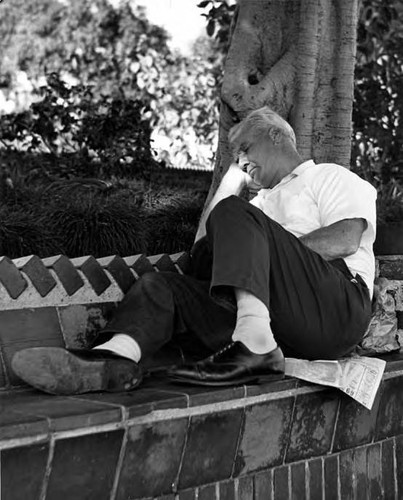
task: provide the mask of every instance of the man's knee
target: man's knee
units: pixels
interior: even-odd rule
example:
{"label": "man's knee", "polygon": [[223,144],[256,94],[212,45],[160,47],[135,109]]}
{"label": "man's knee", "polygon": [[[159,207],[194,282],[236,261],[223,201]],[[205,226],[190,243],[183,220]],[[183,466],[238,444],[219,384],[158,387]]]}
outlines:
{"label": "man's knee", "polygon": [[212,224],[218,220],[220,221],[227,218],[239,213],[239,212],[248,208],[249,203],[235,195],[231,195],[217,203],[210,214],[208,221]]}
{"label": "man's knee", "polygon": [[165,303],[171,301],[172,289],[172,284],[169,274],[181,276],[179,273],[157,272],[147,272],[138,279],[127,292],[122,300],[122,304],[133,304],[133,307],[137,307],[139,304],[143,304],[148,301]]}
{"label": "man's knee", "polygon": [[236,210],[240,208],[241,207],[245,207],[248,203],[244,200],[238,196],[234,195],[230,195],[217,203],[212,212],[216,212],[232,210]]}
{"label": "man's knee", "polygon": [[261,224],[265,222],[267,218],[263,212],[247,201],[235,195],[232,195],[220,201],[214,208],[211,213],[207,222],[207,231],[209,226],[219,224],[231,225],[232,222],[239,223],[242,218],[247,222],[255,221]]}

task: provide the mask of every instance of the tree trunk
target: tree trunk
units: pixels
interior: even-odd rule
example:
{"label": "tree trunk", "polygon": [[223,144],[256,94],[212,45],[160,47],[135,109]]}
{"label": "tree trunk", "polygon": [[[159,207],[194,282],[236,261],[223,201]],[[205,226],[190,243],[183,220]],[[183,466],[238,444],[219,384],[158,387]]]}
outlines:
{"label": "tree trunk", "polygon": [[354,72],[358,0],[238,0],[233,26],[230,46],[225,65],[221,99],[219,142],[212,184],[208,198],[208,203],[232,160],[227,138],[229,129],[253,110],[265,105],[269,106],[290,122],[296,132],[298,149],[304,159],[312,158],[317,162],[335,162],[348,167],[350,161]]}

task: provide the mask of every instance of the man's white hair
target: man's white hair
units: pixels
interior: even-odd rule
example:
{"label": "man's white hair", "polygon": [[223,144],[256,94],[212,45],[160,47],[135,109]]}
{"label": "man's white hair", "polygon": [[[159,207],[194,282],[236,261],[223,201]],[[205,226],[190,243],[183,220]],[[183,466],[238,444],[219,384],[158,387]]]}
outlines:
{"label": "man's white hair", "polygon": [[231,128],[228,136],[230,145],[233,152],[234,158],[237,158],[240,152],[245,152],[253,145],[262,140],[269,139],[270,135],[274,129],[278,133],[291,141],[294,146],[296,146],[296,139],[294,131],[288,122],[270,108],[266,106],[251,112],[238,124]]}

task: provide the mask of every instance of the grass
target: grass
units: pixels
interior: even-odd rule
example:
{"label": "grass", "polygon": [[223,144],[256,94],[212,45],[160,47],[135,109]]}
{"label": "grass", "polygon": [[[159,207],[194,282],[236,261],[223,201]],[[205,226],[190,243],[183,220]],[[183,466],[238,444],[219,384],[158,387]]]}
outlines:
{"label": "grass", "polygon": [[72,258],[89,254],[98,257],[116,254],[124,256],[142,253],[150,255],[160,253],[173,253],[189,249],[192,244],[211,179],[211,173],[175,170],[160,168],[146,169],[135,178],[115,177],[105,179],[93,178],[89,180],[69,175],[58,176],[56,171],[38,169],[38,158],[34,163],[17,161],[18,169],[3,166],[0,182],[0,254],[15,258],[33,253],[42,258],[60,253]]}
{"label": "grass", "polygon": [[43,257],[49,256],[61,253],[63,245],[62,242],[47,224],[46,217],[42,217],[34,211],[28,211],[23,207],[9,207],[4,205],[0,207],[0,254],[15,258],[27,255],[34,254]]}
{"label": "grass", "polygon": [[153,203],[146,209],[148,230],[148,253],[153,254],[160,253],[162,248],[167,253],[174,253],[185,250],[190,249],[193,242],[201,212],[204,202],[205,196],[184,192],[171,192],[153,200]]}
{"label": "grass", "polygon": [[100,196],[92,192],[79,196],[74,196],[58,206],[51,205],[47,211],[46,215],[56,240],[62,241],[63,253],[69,256],[92,255],[99,257],[113,254],[128,255],[147,252],[147,243],[144,216],[144,212],[135,202]]}

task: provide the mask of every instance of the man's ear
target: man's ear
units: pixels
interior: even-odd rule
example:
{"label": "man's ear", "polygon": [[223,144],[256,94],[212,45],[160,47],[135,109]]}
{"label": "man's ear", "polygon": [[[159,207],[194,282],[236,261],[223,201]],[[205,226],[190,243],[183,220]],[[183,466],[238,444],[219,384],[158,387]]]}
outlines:
{"label": "man's ear", "polygon": [[279,128],[275,127],[271,127],[269,130],[269,136],[274,145],[277,145],[281,143],[283,133],[282,132]]}

